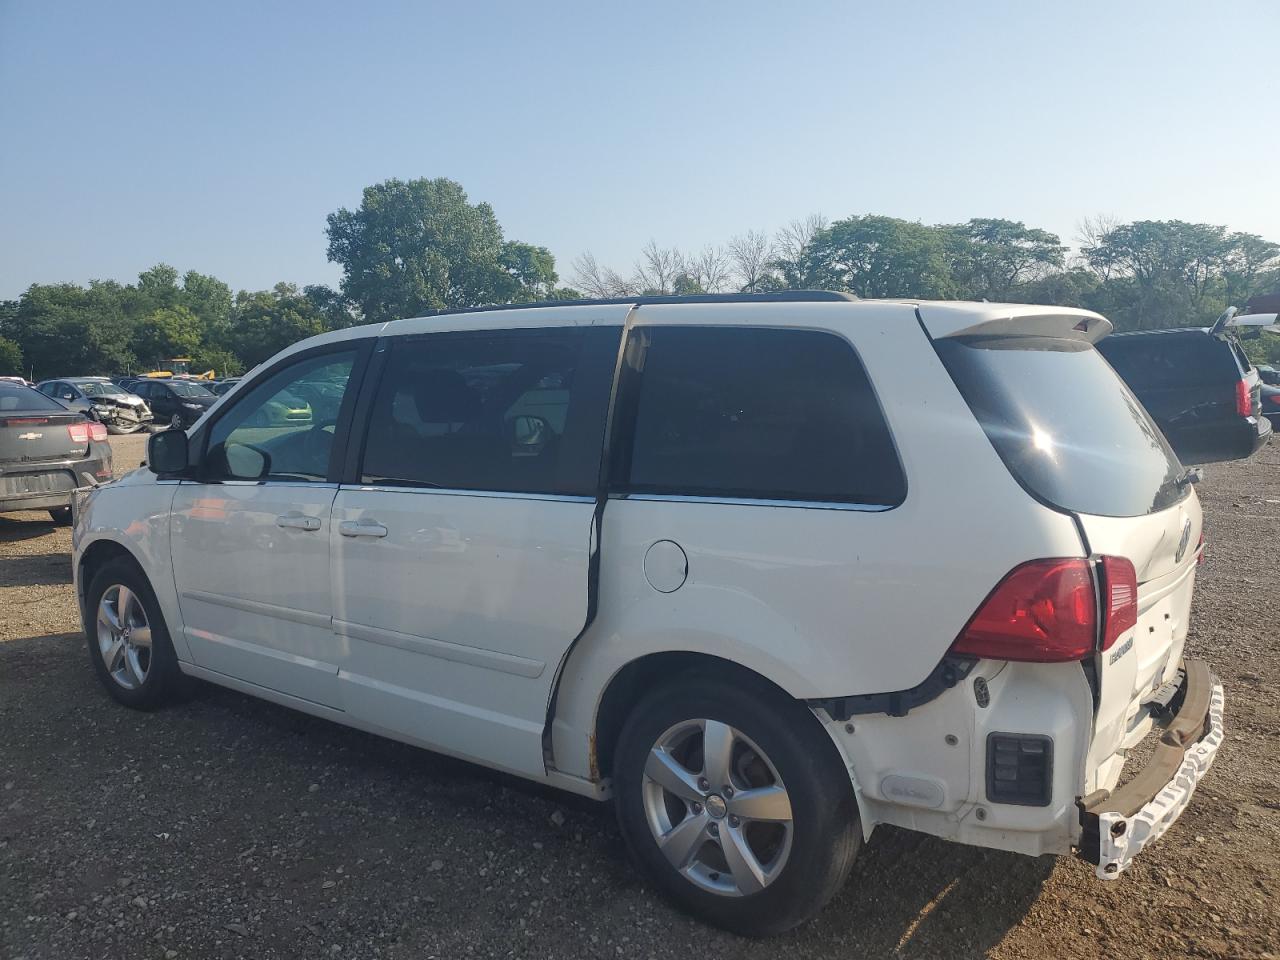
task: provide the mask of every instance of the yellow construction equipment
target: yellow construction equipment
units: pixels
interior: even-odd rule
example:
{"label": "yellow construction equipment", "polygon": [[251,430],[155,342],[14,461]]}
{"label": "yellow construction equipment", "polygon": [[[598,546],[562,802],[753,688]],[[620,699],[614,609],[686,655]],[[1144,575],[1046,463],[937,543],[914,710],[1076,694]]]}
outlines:
{"label": "yellow construction equipment", "polygon": [[137,375],[144,378],[165,378],[180,377],[192,379],[211,380],[216,378],[215,371],[211,370],[194,374],[190,372],[191,358],[173,358],[160,361],[157,365],[157,369]]}

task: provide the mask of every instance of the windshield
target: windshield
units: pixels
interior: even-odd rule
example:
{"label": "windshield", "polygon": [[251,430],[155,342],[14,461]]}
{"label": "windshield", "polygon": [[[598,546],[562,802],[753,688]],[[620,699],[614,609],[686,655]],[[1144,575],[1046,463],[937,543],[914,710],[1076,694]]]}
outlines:
{"label": "windshield", "polygon": [[98,381],[73,381],[74,385],[88,397],[111,396],[125,396],[125,392],[113,383]]}
{"label": "windshield", "polygon": [[934,344],[954,381],[1012,474],[1035,496],[1061,509],[1086,514],[1109,516],[1139,516],[1165,509],[1185,497],[1189,488],[1179,482],[1183,467],[1143,407],[1098,352],[1087,341],[1023,338],[942,339]]}
{"label": "windshield", "polygon": [[47,411],[66,412],[66,407],[36,390],[18,383],[0,381],[0,415],[13,411]]}
{"label": "windshield", "polygon": [[214,395],[208,390],[202,386],[188,381],[169,381],[168,385],[179,397],[213,397]]}

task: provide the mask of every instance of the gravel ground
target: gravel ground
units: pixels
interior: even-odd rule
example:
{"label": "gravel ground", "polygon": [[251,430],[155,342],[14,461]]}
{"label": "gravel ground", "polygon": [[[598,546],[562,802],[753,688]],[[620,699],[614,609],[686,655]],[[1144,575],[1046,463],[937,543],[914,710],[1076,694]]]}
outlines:
{"label": "gravel ground", "polygon": [[[1228,738],[1184,818],[1119,881],[1102,884],[1082,862],[989,853],[881,827],[861,856],[845,889],[816,921],[775,941],[748,942],[688,920],[658,900],[630,868],[608,809],[225,691],[201,686],[185,704],[145,716],[116,706],[95,683],[78,630],[68,562],[69,533],[30,513],[0,519],[0,958],[539,957],[834,957],[1270,957],[1280,955],[1280,662],[1275,645],[1277,537],[1280,532],[1280,446],[1273,445],[1248,463],[1211,466],[1200,489],[1208,520],[1209,558],[1200,578],[1189,647],[1212,660],[1227,686]],[[117,470],[139,461],[142,437],[115,438]]]}

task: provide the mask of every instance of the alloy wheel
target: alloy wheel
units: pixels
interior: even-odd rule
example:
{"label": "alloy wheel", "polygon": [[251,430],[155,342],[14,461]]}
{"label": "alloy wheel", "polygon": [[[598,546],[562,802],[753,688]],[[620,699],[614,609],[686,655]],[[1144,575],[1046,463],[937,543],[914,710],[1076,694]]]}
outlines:
{"label": "alloy wheel", "polygon": [[136,593],[124,585],[111,585],[102,595],[97,610],[97,638],[104,665],[112,680],[126,690],[138,689],[145,681],[151,665],[152,651],[152,633],[144,607]]}
{"label": "alloy wheel", "polygon": [[746,896],[763,890],[781,874],[791,850],[793,826],[790,797],[775,767],[762,750],[740,731],[722,721],[697,719],[680,723],[665,731],[649,752],[642,781],[644,814],[659,849],[675,869],[701,889],[724,896]]}

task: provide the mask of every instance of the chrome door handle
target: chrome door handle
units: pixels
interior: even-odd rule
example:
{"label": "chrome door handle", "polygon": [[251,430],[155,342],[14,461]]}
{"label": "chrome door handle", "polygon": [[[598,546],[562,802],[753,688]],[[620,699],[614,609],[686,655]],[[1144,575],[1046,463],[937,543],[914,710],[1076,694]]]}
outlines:
{"label": "chrome door handle", "polygon": [[375,521],[362,520],[360,521],[342,521],[339,525],[339,533],[346,537],[360,537],[383,538],[388,536],[389,531],[386,526]]}
{"label": "chrome door handle", "polygon": [[303,515],[296,512],[276,517],[276,525],[281,528],[309,531],[316,531],[320,529],[321,523],[319,518]]}

